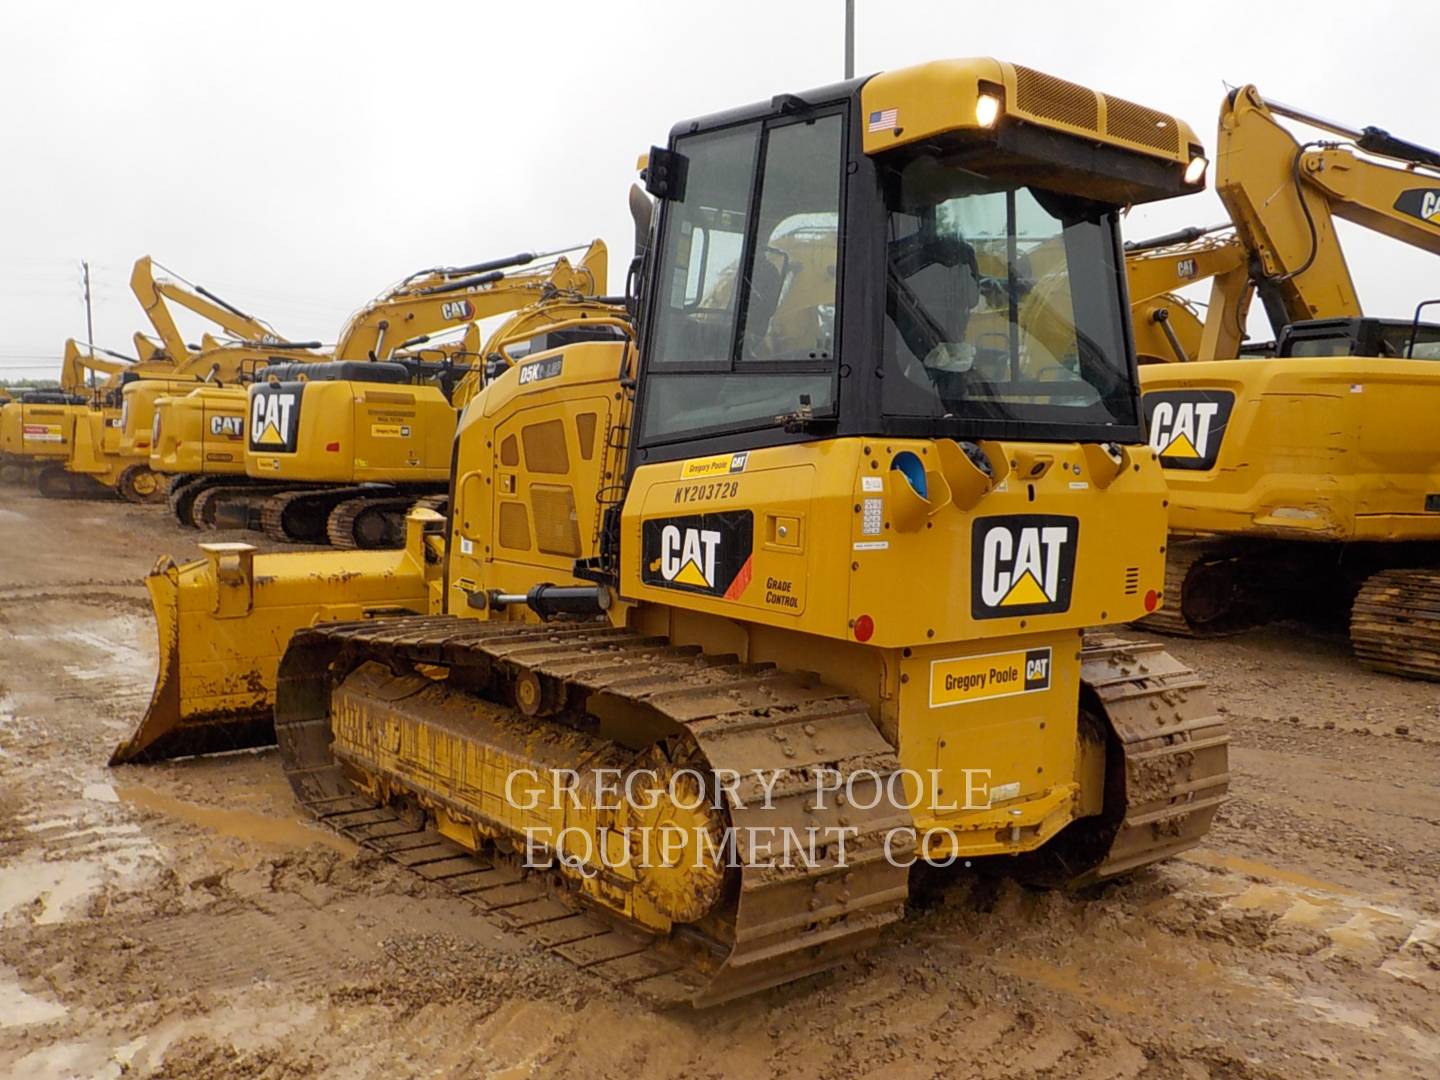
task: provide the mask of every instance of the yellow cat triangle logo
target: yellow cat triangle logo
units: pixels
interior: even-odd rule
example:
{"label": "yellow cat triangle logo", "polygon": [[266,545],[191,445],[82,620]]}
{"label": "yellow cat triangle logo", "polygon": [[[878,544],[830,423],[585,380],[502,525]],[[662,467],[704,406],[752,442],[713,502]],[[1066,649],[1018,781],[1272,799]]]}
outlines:
{"label": "yellow cat triangle logo", "polygon": [[1188,435],[1182,433],[1174,439],[1160,452],[1161,457],[1200,459],[1200,455]]}
{"label": "yellow cat triangle logo", "polygon": [[275,423],[267,423],[260,437],[257,442],[261,444],[265,444],[284,445],[284,440],[277,428]]}
{"label": "yellow cat triangle logo", "polygon": [[1001,601],[999,606],[1014,606],[1051,603],[1052,598],[1047,595],[1040,584],[1031,572],[1027,571],[1011,586],[1009,591]]}
{"label": "yellow cat triangle logo", "polygon": [[674,578],[673,581],[702,588],[710,588],[713,584],[706,580],[700,568],[693,559],[684,564]]}

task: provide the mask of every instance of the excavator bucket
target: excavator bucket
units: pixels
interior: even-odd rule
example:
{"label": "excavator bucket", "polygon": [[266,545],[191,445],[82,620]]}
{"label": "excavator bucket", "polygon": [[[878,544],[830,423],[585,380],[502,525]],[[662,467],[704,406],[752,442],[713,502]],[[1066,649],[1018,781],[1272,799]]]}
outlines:
{"label": "excavator bucket", "polygon": [[428,612],[432,584],[439,576],[438,542],[444,519],[430,510],[417,510],[407,520],[406,547],[394,550],[261,554],[245,543],[200,544],[204,559],[180,566],[163,556],[147,579],[158,631],[159,667],[150,703],[134,732],[113,753],[109,764],[141,763],[271,745],[275,742],[272,714],[277,664],[295,630],[321,623],[344,622]]}

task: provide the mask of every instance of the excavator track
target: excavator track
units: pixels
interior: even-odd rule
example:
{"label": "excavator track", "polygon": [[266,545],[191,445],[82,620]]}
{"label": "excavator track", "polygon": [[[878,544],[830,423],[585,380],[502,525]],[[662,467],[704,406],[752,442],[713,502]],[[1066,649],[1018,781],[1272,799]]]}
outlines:
{"label": "excavator track", "polygon": [[193,516],[194,502],[202,492],[225,482],[224,477],[207,477],[201,474],[179,474],[171,478],[166,494],[167,505],[178,524],[191,528],[199,527],[199,523]]}
{"label": "excavator track", "polygon": [[[264,482],[238,482],[221,479],[218,483],[206,486],[194,496],[189,515],[196,528],[209,529],[234,527],[255,528],[258,523],[259,508],[276,490],[274,485]],[[236,517],[238,511],[243,511],[247,521],[238,524],[226,519]]]}
{"label": "excavator track", "polygon": [[[887,860],[882,842],[892,830],[906,828],[909,816],[878,799],[872,811],[832,803],[817,809],[813,768],[887,777],[899,764],[859,702],[815,680],[757,665],[745,665],[597,623],[534,625],[427,616],[366,624],[336,624],[297,633],[280,667],[275,725],[283,764],[299,800],[321,821],[449,888],[582,970],[628,989],[656,1006],[714,1004],[827,969],[876,941],[882,928],[901,917],[908,890],[904,844],[893,844],[901,859]],[[811,865],[743,867],[725,910],[659,938],[581,902],[557,883],[558,873],[523,872],[509,856],[487,851],[477,854],[358,794],[331,753],[329,707],[333,680],[367,659],[401,670],[406,664],[487,665],[532,676],[562,694],[601,695],[665,717],[710,769],[732,769],[747,777],[758,766],[785,770],[769,809],[761,805],[760,788],[740,788],[747,806],[728,810],[736,832],[779,825],[853,828],[844,861],[826,855]]]}
{"label": "excavator track", "polygon": [[81,499],[98,500],[119,498],[118,493],[90,476],[70,472],[62,465],[50,465],[41,469],[36,479],[37,488],[44,497],[56,499]]}
{"label": "excavator track", "polygon": [[[900,917],[908,894],[907,849],[897,844],[887,860],[882,841],[909,824],[908,815],[879,799],[875,810],[814,806],[813,770],[893,772],[899,765],[860,702],[807,676],[703,654],[599,623],[515,624],[427,616],[314,627],[296,635],[280,667],[275,715],[282,762],[299,801],[320,821],[436,883],[589,974],[627,988],[654,1006],[715,1004],[829,968],[876,941],[882,928]],[[729,809],[736,830],[773,823],[856,828],[845,865],[743,868],[729,911],[659,937],[582,901],[552,873],[526,870],[502,850],[472,850],[448,839],[396,802],[381,805],[351,784],[331,749],[331,693],[346,675],[369,660],[393,670],[503,670],[535,682],[544,701],[616,700],[657,712],[689,737],[695,756],[711,769],[784,768],[771,808]],[[1228,787],[1228,732],[1197,675],[1155,645],[1106,640],[1087,641],[1081,662],[1087,693],[1107,721],[1114,757],[1107,776],[1107,813],[1078,836],[1063,834],[1054,842],[1062,873],[1049,883],[1083,888],[1192,848],[1205,835]]]}
{"label": "excavator track", "polygon": [[399,545],[390,518],[403,516],[413,502],[412,498],[405,496],[382,498],[354,498],[343,501],[332,509],[326,521],[326,534],[331,546],[344,549],[371,549]]}
{"label": "excavator track", "polygon": [[1239,553],[1224,541],[1172,538],[1166,554],[1166,572],[1163,594],[1165,607],[1136,621],[1133,625],[1140,629],[1180,637],[1216,637],[1241,632],[1263,620],[1264,596],[1250,590],[1250,581]]}
{"label": "excavator track", "polygon": [[442,494],[417,497],[413,494],[347,499],[332,510],[326,522],[326,531],[331,546],[344,549],[369,549],[403,546],[405,517],[413,509],[432,509],[443,513],[449,497]]}
{"label": "excavator track", "polygon": [[1440,681],[1440,568],[1391,568],[1372,575],[1362,583],[1351,610],[1350,637],[1357,659],[1367,668],[1413,678]]}
{"label": "excavator track", "polygon": [[339,505],[348,500],[361,498],[377,489],[359,485],[340,487],[308,487],[276,493],[266,499],[260,509],[261,530],[270,538],[279,542],[324,544],[328,542],[327,525],[331,512]]}

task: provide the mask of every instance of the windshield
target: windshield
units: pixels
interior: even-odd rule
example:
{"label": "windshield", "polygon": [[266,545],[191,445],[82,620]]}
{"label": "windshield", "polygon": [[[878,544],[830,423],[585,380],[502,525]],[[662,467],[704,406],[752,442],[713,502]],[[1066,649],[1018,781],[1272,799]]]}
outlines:
{"label": "windshield", "polygon": [[809,117],[776,119],[682,137],[675,144],[688,160],[688,183],[683,200],[669,203],[654,306],[655,330],[649,352],[641,434],[649,442],[708,432],[774,427],[804,405],[818,415],[834,409],[844,120],[834,112]]}
{"label": "windshield", "polygon": [[1117,425],[1137,423],[1131,368],[1126,352],[1115,250],[1113,211],[1025,186],[995,182],[927,156],[884,172],[887,230],[884,412],[891,416]]}

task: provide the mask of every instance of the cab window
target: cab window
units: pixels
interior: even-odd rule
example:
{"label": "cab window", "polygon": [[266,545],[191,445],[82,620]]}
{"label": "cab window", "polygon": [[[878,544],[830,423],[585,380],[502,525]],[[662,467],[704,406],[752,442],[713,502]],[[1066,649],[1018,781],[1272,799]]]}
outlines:
{"label": "cab window", "polygon": [[677,139],[675,148],[690,161],[684,201],[670,204],[657,281],[661,291],[650,351],[642,436],[649,443],[714,431],[766,427],[799,408],[804,397],[817,415],[833,410],[835,373],[843,132],[843,116],[834,114],[754,124]]}

